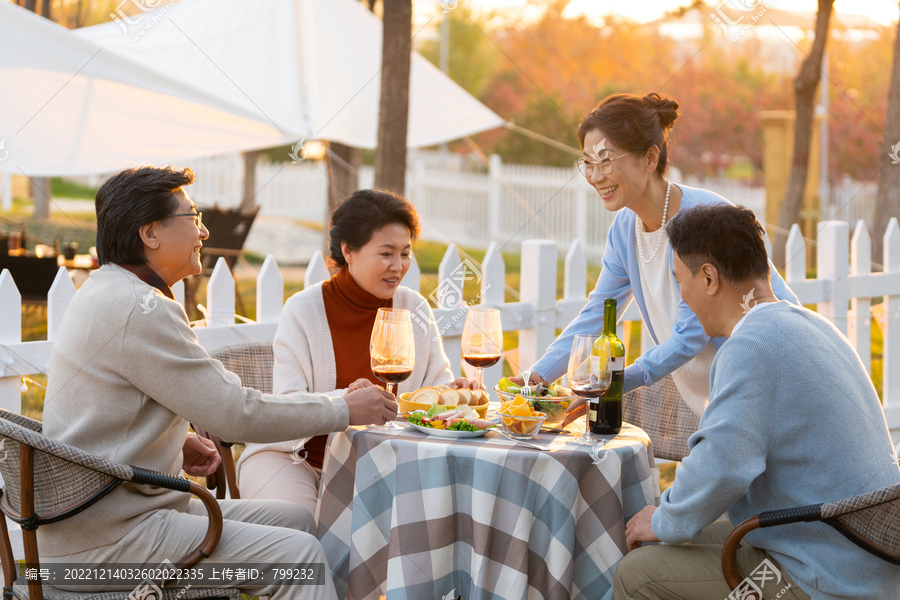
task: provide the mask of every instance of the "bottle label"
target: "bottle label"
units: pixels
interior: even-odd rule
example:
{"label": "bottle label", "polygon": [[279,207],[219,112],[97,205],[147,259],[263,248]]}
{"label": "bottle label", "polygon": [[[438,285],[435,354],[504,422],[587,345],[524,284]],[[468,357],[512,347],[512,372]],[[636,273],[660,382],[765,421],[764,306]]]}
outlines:
{"label": "bottle label", "polygon": [[591,371],[590,375],[593,377],[599,377],[600,371],[600,357],[592,355],[590,359],[590,367]]}
{"label": "bottle label", "polygon": [[625,368],[625,357],[611,357],[609,361],[609,367],[611,371],[623,371]]}

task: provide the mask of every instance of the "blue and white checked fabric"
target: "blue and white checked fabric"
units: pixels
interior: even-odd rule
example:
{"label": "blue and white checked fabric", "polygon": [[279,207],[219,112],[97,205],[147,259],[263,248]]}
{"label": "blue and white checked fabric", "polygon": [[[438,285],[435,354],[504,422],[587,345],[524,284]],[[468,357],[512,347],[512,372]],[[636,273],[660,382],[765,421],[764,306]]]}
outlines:
{"label": "blue and white checked fabric", "polygon": [[648,437],[641,429],[627,424],[602,450],[574,444],[571,436],[542,433],[534,442],[549,446],[552,452],[533,450],[490,432],[486,437],[455,440],[427,436],[411,428],[396,433],[353,428],[332,435],[326,452],[318,513],[319,535],[332,569],[339,596],[357,600],[419,600],[461,595],[466,600],[598,600],[611,590],[614,568],[625,553],[625,522],[646,505],[659,505],[659,479]]}

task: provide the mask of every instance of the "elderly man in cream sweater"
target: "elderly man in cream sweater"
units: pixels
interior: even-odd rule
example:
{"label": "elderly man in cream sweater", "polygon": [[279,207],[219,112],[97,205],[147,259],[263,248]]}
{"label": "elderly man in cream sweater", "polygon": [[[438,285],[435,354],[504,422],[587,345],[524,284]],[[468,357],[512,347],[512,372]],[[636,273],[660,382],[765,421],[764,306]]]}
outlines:
{"label": "elderly man in cream sweater", "polygon": [[[260,442],[276,442],[342,430],[352,424],[382,423],[396,416],[396,404],[388,393],[372,385],[337,398],[319,394],[270,395],[242,386],[240,380],[207,354],[191,329],[183,307],[174,300],[170,286],[187,276],[201,272],[199,251],[208,234],[198,212],[181,187],[194,181],[190,169],[142,167],[117,173],[103,185],[96,196],[98,253],[101,266],[75,295],[54,342],[44,409],[44,434],[107,459],[162,472],[204,476],[214,471],[220,459],[209,441],[188,432],[189,422],[226,438]],[[208,525],[204,507],[186,494],[150,486],[125,483],[79,515],[38,529],[41,558],[44,562],[139,564],[155,567],[167,560],[178,562],[203,539]],[[291,502],[272,500],[232,500],[220,502],[225,524],[220,543],[208,561],[228,566],[327,563],[317,538],[303,530],[303,512]],[[327,564],[323,586],[254,585],[239,581],[221,584],[255,596],[266,595],[276,600],[298,598],[330,599],[337,598]]]}

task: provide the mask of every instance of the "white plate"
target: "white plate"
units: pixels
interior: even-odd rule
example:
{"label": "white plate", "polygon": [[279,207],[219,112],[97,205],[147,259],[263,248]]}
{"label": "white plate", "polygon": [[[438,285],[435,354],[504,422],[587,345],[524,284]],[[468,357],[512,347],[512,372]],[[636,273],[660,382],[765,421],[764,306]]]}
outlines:
{"label": "white plate", "polygon": [[445,430],[430,428],[410,423],[408,425],[426,434],[438,437],[458,439],[456,438],[471,438],[484,436],[487,432],[492,430],[494,428],[489,428],[476,431],[467,431]]}
{"label": "white plate", "polygon": [[[439,437],[455,439],[462,438],[470,438],[483,436],[489,431],[493,430],[494,427],[476,431],[461,431],[436,429],[422,426],[407,422],[407,425],[429,435]],[[414,411],[417,413],[424,413],[427,411]]]}

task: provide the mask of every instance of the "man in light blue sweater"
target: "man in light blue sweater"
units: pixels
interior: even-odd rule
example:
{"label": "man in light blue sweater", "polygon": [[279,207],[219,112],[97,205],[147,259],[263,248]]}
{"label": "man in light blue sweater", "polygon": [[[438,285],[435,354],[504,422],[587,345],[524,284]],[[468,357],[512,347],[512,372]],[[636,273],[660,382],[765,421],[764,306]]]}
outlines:
{"label": "man in light blue sweater", "polygon": [[[845,499],[900,482],[900,472],[877,394],[855,350],[834,326],[819,314],[777,299],[771,288],[762,231],[752,212],[740,206],[700,206],[679,213],[666,229],[675,252],[674,271],[683,299],[698,316],[707,336],[727,336],[712,365],[710,403],[689,443],[690,453],[678,470],[674,485],[663,493],[659,508],[647,507],[627,523],[626,534],[629,552],[616,568],[615,599],[681,598],[726,600],[731,592],[721,571],[721,547],[734,525],[753,515],[766,511]],[[900,598],[900,568],[860,549],[828,524],[815,521],[754,530],[746,535],[737,554],[741,574],[747,576],[767,560],[766,568],[779,570],[762,589],[766,598],[887,600]],[[670,544],[641,547],[643,541]],[[726,511],[730,521],[714,521]]]}

